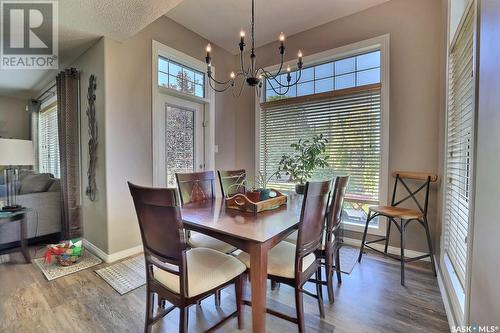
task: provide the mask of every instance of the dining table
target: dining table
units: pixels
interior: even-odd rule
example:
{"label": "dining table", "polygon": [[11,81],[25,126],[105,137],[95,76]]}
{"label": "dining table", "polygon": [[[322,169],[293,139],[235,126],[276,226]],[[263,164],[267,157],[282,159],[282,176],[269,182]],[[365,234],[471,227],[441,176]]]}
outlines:
{"label": "dining table", "polygon": [[268,253],[275,246],[298,228],[301,210],[302,196],[290,193],[287,198],[287,203],[275,209],[256,213],[240,211],[226,207],[223,197],[211,200],[187,204],[181,207],[182,220],[186,229],[202,233],[228,243],[249,254],[250,258],[250,270],[249,268],[251,290],[252,324],[252,332],[261,333],[266,332],[266,311],[267,273]]}

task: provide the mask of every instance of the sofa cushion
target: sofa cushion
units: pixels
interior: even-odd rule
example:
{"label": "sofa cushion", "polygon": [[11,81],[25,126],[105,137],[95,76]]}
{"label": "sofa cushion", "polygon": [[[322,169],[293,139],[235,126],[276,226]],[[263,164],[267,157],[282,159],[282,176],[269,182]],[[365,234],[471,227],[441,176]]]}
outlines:
{"label": "sofa cushion", "polygon": [[42,192],[46,192],[52,184],[54,180],[49,173],[43,173],[41,174],[31,174],[27,175],[22,179],[19,194],[37,193]]}
{"label": "sofa cushion", "polygon": [[49,188],[48,188],[47,192],[61,192],[61,184],[60,179],[53,179],[53,181]]}

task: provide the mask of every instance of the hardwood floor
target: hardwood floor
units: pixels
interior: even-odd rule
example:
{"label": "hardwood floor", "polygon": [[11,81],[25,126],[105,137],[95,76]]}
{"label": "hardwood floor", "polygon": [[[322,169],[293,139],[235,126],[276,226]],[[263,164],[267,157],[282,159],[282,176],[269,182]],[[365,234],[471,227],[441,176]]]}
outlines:
{"label": "hardwood floor", "polygon": [[[21,254],[12,254],[11,263],[0,264],[0,332],[142,332],[145,307],[145,287],[138,288],[122,297],[93,271],[105,264],[49,282],[35,266],[24,264]],[[449,328],[436,280],[431,273],[430,264],[425,262],[408,265],[406,287],[400,286],[399,263],[373,253],[368,253],[349,275],[344,275],[342,286],[335,285],[335,303],[331,305],[325,300],[326,319],[320,321],[316,300],[304,295],[307,332],[448,332]],[[234,309],[233,287],[222,292],[222,308],[218,310],[213,306],[213,297],[203,301],[201,308],[192,306],[189,314],[189,332],[199,332],[215,323],[223,314],[227,314]],[[268,306],[295,316],[293,290],[284,285],[272,292],[268,287]],[[296,325],[268,315],[268,333],[297,332]],[[154,326],[153,332],[177,332],[178,311],[176,310]],[[245,306],[245,330],[237,331],[235,318],[231,320],[216,332],[251,332],[251,309]],[[42,252],[31,249],[32,256],[41,256]],[[308,287],[312,292],[314,287],[311,283]],[[246,286],[247,299],[249,290]]]}

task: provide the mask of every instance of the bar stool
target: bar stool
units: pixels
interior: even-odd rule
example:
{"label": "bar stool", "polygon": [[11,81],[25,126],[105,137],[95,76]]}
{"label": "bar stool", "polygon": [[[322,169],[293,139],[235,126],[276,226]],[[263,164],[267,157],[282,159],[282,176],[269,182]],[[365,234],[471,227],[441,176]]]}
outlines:
{"label": "bar stool", "polygon": [[[373,206],[369,207],[369,211],[363,235],[358,261],[361,262],[363,251],[365,246],[375,251],[388,256],[401,262],[401,285],[405,286],[405,263],[429,257],[430,257],[434,275],[436,276],[436,270],[434,261],[432,245],[427,217],[430,186],[430,182],[435,182],[439,179],[436,174],[413,172],[403,172],[397,171],[392,174],[395,179],[391,206]],[[405,246],[406,228],[411,221],[417,221],[425,229],[428,245],[429,253],[411,258],[405,257],[404,251]],[[385,237],[370,241],[366,241],[366,238],[369,224],[373,219],[381,216],[387,218],[388,223]],[[387,253],[390,234],[392,224],[394,224],[400,233],[400,256],[395,256]],[[418,206],[416,210],[397,207],[401,204],[410,199]],[[411,190],[405,180],[423,181],[424,183],[415,190]],[[401,184],[408,194],[398,201],[396,198],[398,184]],[[385,246],[383,252],[370,246],[371,243],[375,243],[385,241]],[[425,200],[423,204],[418,200],[416,196],[420,191],[425,191]]]}

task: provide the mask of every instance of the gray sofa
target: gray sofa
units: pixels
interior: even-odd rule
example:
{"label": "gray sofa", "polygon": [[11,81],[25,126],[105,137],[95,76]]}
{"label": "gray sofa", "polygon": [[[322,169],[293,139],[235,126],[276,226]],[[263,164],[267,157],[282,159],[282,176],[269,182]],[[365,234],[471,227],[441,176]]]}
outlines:
{"label": "gray sofa", "polygon": [[[36,238],[49,235],[54,236],[61,232],[61,189],[60,180],[54,177],[50,174],[39,174],[29,170],[22,170],[19,174],[19,182],[17,185],[17,203],[21,205],[33,209],[27,215],[28,228],[27,229],[29,239]],[[8,223],[0,226],[0,246],[19,241],[20,237],[19,223]],[[0,192],[0,200],[6,200],[2,197]]]}

